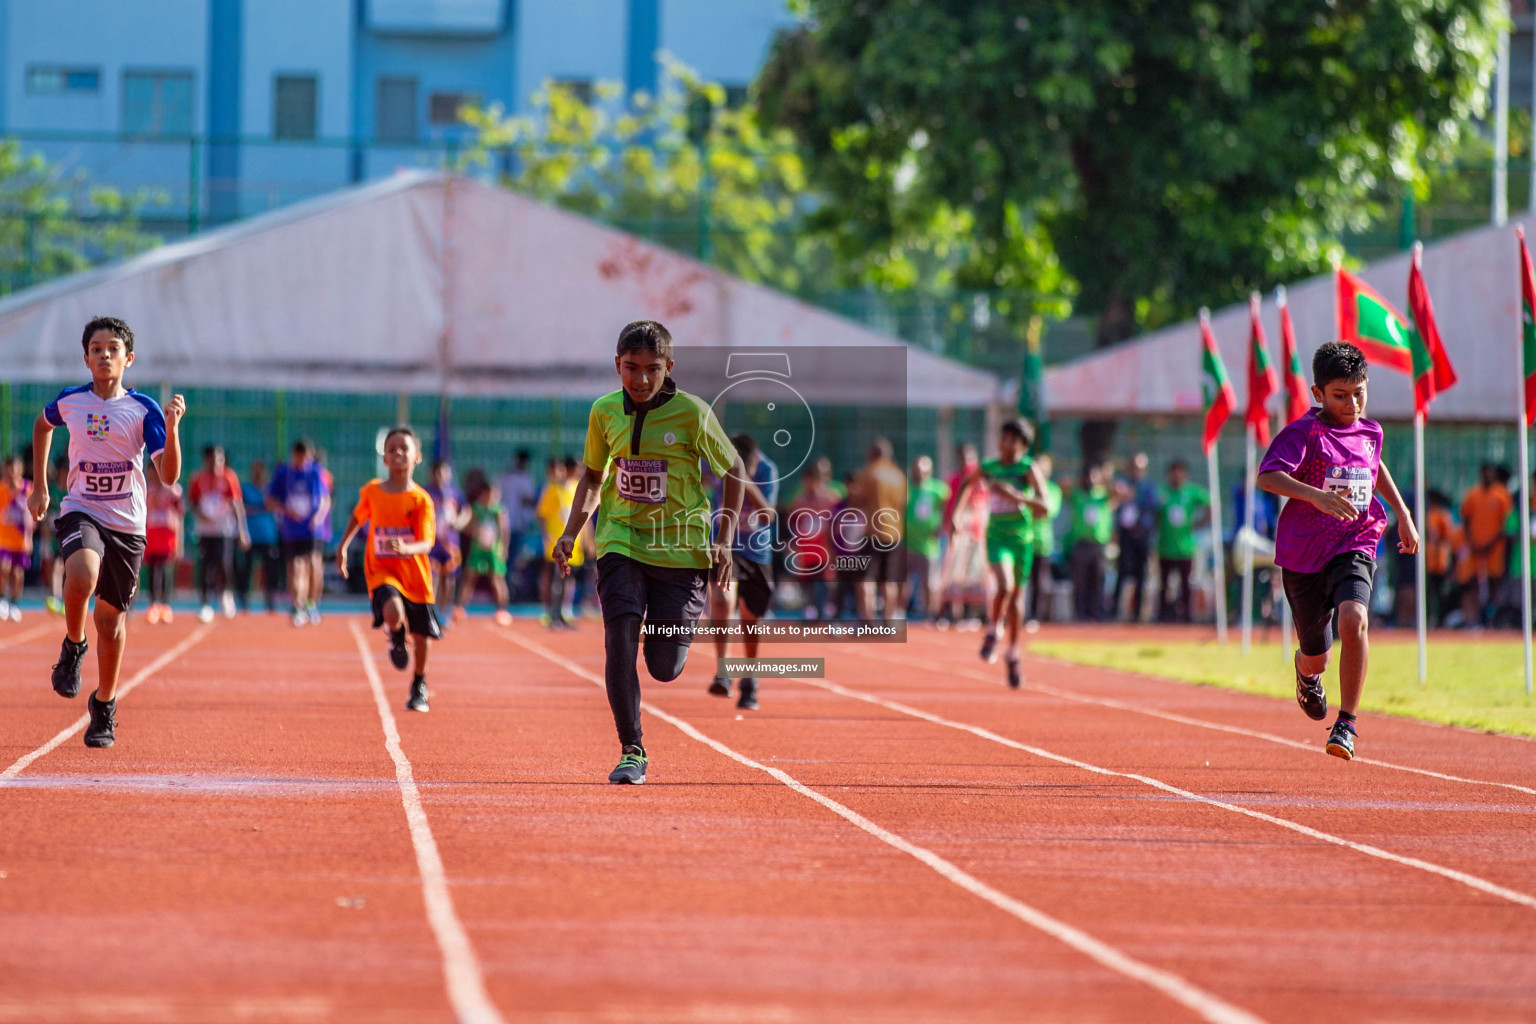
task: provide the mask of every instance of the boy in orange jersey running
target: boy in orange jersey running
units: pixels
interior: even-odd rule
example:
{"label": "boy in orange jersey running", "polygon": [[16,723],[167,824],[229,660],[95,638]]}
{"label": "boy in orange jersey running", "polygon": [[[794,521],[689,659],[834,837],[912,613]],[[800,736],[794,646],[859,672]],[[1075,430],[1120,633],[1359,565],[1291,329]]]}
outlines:
{"label": "boy in orange jersey running", "polygon": [[432,500],[427,491],[412,480],[412,473],[422,459],[419,439],[409,427],[396,427],[386,435],[383,454],[389,477],[365,484],[336,551],[338,569],[344,579],[348,576],[347,549],[366,521],[368,529],[364,567],[374,615],[374,629],[384,625],[388,632],[390,661],[399,670],[411,663],[404,640],[408,628],[413,638],[413,677],[406,709],[425,713],[429,708],[425,677],[429,641],[442,638],[442,629],[436,614],[430,554],[435,542],[435,520]]}

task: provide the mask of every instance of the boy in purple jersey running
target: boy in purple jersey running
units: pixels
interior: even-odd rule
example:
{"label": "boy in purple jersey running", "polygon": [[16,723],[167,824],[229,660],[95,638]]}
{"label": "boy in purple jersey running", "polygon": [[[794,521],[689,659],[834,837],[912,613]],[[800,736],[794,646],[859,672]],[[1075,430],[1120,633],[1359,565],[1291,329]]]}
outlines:
{"label": "boy in purple jersey running", "polygon": [[1342,648],[1340,663],[1340,708],[1326,745],[1327,753],[1347,760],[1353,757],[1357,732],[1356,715],[1368,665],[1368,611],[1376,564],[1374,556],[1388,521],[1372,492],[1379,492],[1398,517],[1399,552],[1415,554],[1420,541],[1411,514],[1381,458],[1382,428],[1364,416],[1367,396],[1367,367],[1362,350],[1341,341],[1322,345],[1314,356],[1312,396],[1320,404],[1284,428],[1271,444],[1259,469],[1257,486],[1290,499],[1278,520],[1275,562],[1282,568],[1284,589],[1293,613],[1300,648],[1294,657],[1298,704],[1312,720],[1326,719],[1327,702],[1320,676],[1327,666],[1335,615]]}
{"label": "boy in purple jersey running", "polygon": [[[46,479],[53,431],[61,427],[69,430],[67,489],[56,525],[64,571],[66,637],[52,673],[52,687],[61,697],[76,698],[81,685],[81,661],[86,652],[85,617],[93,593],[97,599],[94,614],[98,647],[98,687],[88,700],[89,724],[83,736],[86,747],[111,747],[115,737],[115,700],[125,641],[127,615],[138,587],[140,566],[146,543],[146,482],[142,466],[146,454],[167,486],[178,481],[182,460],[178,426],[186,408],[183,396],[175,395],[163,411],[153,399],[123,387],[122,378],[134,361],[134,334],[122,320],[102,317],[88,322],[81,337],[85,363],[92,375],[92,384],[64,389],[45,409],[32,428],[35,478]],[[42,521],[49,506],[48,487],[37,487],[27,502],[34,521]]]}

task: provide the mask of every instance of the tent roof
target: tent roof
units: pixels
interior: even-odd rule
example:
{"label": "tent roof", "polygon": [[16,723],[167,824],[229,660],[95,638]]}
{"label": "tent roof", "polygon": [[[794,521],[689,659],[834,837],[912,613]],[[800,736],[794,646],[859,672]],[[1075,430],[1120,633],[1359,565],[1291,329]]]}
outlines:
{"label": "tent roof", "polygon": [[[0,377],[10,380],[71,380],[83,372],[75,338],[93,315],[115,314],[133,325],[139,342],[132,380],[200,386],[482,395],[592,396],[615,388],[612,345],[622,324],[645,317],[665,321],[679,346],[793,347],[904,346],[895,339],[597,223],[469,178],[411,171],[169,245],[124,262],[41,285],[0,301]],[[982,407],[999,399],[1002,385],[996,376],[908,346],[908,398],[916,406]],[[819,378],[795,383],[809,401],[887,404],[890,382]]]}
{"label": "tent roof", "polygon": [[[1520,402],[1520,289],[1515,229],[1518,219],[1505,227],[1482,227],[1427,246],[1422,260],[1425,279],[1435,304],[1437,323],[1460,380],[1456,387],[1434,400],[1430,418],[1470,421],[1513,420]],[[1046,403],[1053,413],[1094,416],[1119,416],[1199,413],[1202,407],[1198,321],[1189,320],[1047,370],[1045,384]],[[1337,337],[1333,275],[1325,274],[1288,287],[1288,299],[1304,369],[1310,382],[1310,358],[1318,346]],[[1242,409],[1247,401],[1248,305],[1242,302],[1212,313],[1212,327]],[[1373,367],[1368,412],[1377,419],[1412,419],[1412,383],[1406,375],[1380,367]],[[1406,315],[1406,293],[1410,256],[1407,252],[1371,264],[1358,274]],[[1278,313],[1271,296],[1267,294],[1261,316],[1273,361],[1278,365],[1280,343]]]}

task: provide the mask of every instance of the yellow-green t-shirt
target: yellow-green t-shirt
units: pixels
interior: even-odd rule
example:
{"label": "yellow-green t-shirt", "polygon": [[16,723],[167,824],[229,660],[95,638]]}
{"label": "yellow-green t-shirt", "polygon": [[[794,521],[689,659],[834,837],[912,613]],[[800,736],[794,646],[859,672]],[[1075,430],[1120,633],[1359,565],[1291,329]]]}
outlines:
{"label": "yellow-green t-shirt", "polygon": [[711,511],[710,493],[702,484],[701,459],[722,477],[734,465],[737,452],[705,400],[678,390],[670,379],[643,414],[622,389],[599,398],[591,408],[584,454],[585,466],[597,472],[608,472],[601,491],[601,513],[596,533],[598,558],[613,552],[656,566],[705,569],[709,566]]}

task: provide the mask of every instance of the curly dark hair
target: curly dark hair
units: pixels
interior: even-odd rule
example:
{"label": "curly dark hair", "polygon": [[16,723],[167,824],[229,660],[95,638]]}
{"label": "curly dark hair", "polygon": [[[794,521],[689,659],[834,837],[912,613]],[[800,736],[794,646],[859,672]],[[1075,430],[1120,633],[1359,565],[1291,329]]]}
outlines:
{"label": "curly dark hair", "polygon": [[1317,350],[1313,359],[1313,384],[1319,388],[1326,388],[1330,383],[1341,380],[1352,384],[1367,380],[1368,369],[1364,353],[1355,345],[1342,341],[1327,342]]}
{"label": "curly dark hair", "polygon": [[134,350],[134,334],[130,327],[122,320],[111,317],[95,317],[86,324],[82,336],[82,349],[88,354],[90,338],[99,330],[108,330],[123,342],[126,352],[132,354]]}

